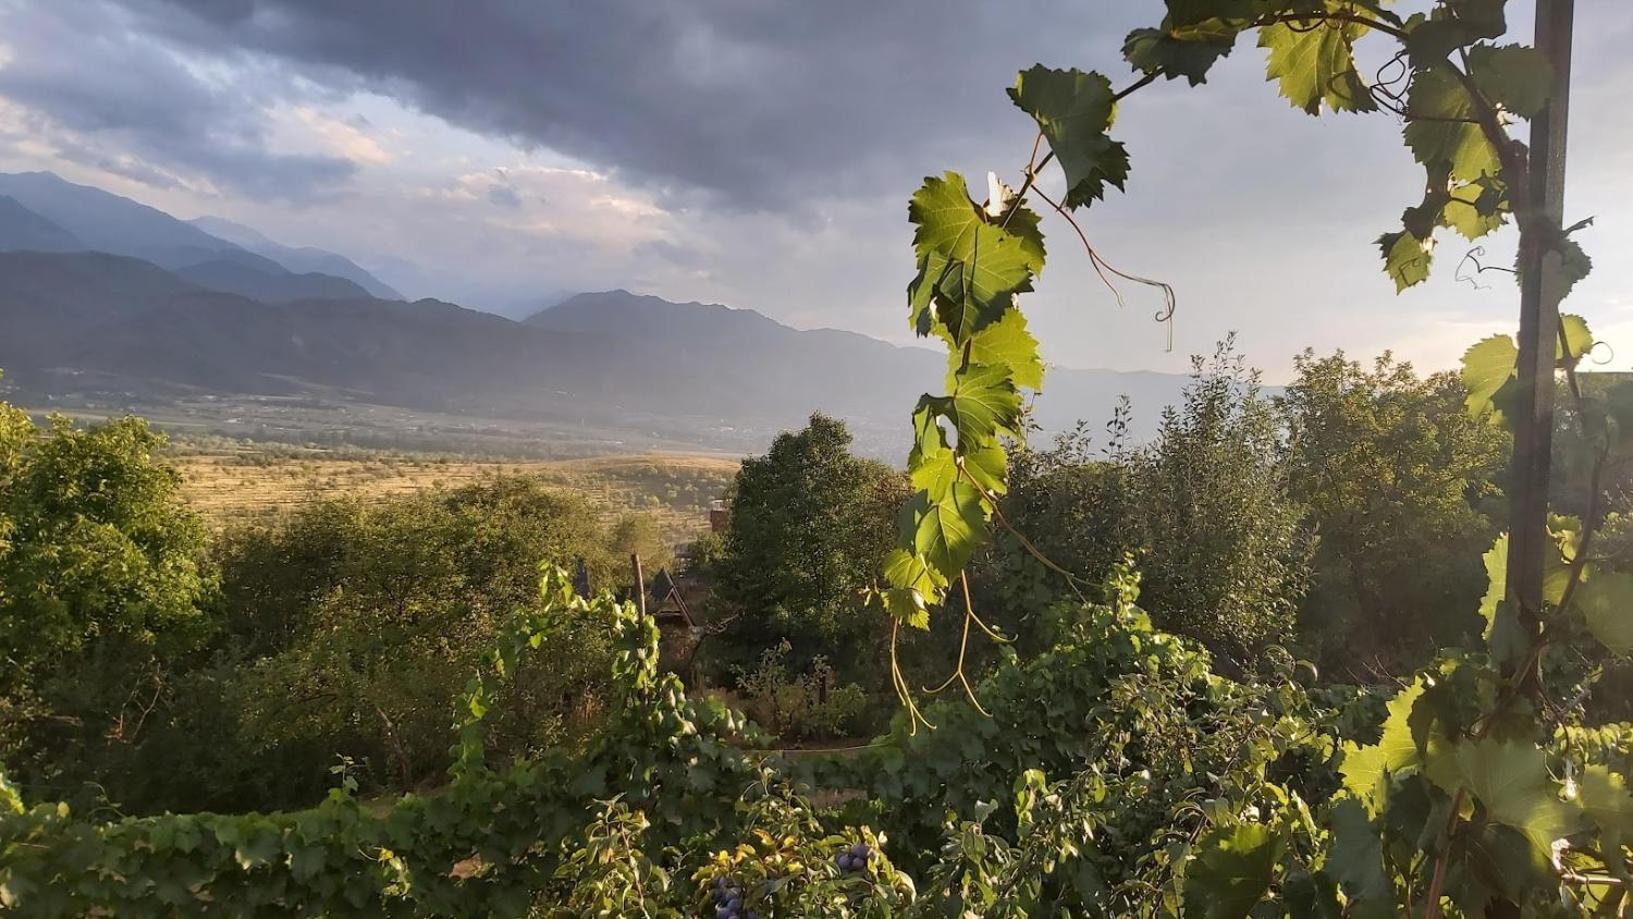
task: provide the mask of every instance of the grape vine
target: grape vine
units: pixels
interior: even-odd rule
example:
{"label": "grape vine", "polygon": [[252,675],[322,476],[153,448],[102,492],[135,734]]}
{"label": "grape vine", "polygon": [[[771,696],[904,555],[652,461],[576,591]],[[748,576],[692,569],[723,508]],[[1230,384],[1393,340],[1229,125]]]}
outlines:
{"label": "grape vine", "polygon": [[[975,620],[963,568],[990,533],[1006,483],[1006,440],[1020,440],[1021,395],[1041,387],[1042,364],[1017,302],[1043,270],[1045,249],[1040,217],[1026,205],[1034,193],[1082,233],[1069,214],[1126,185],[1129,151],[1109,135],[1120,100],[1161,78],[1199,85],[1247,32],[1267,54],[1266,74],[1292,106],[1308,114],[1386,112],[1402,123],[1404,143],[1425,174],[1424,194],[1376,244],[1398,293],[1427,279],[1440,229],[1477,241],[1513,220],[1520,229],[1519,281],[1528,287],[1522,332],[1588,274],[1592,263],[1571,234],[1592,221],[1562,227],[1557,178],[1510,132],[1518,120],[1548,121],[1550,103],[1568,80],[1539,48],[1500,43],[1508,30],[1505,0],[1440,0],[1405,16],[1381,0],[1169,0],[1162,24],[1130,33],[1122,51],[1139,78],[1120,92],[1106,75],[1036,66],[1019,74],[1009,96],[1036,124],[1038,139],[1016,192],[993,176],[986,201],[977,205],[958,174],[927,179],[911,203],[918,273],[909,287],[910,321],[917,335],[942,339],[948,351],[947,393],[922,397],[913,415],[915,442],[907,463],[916,492],[902,512],[900,542],[885,568],[884,606],[900,625],[923,628],[954,587],[965,592],[965,636]],[[1546,479],[1554,374],[1560,371],[1579,426],[1588,494],[1582,518],[1552,517],[1540,542],[1517,508],[1518,573],[1510,568],[1508,536],[1485,556],[1493,586],[1484,603],[1486,649],[1446,653],[1391,701],[1382,736],[1376,744],[1347,743],[1321,876],[1353,915],[1519,913],[1542,905],[1620,914],[1632,878],[1622,843],[1633,830],[1633,799],[1612,763],[1571,742],[1574,715],[1550,680],[1565,650],[1586,638],[1612,653],[1633,651],[1633,576],[1595,562],[1589,548],[1604,519],[1598,501],[1604,478],[1633,455],[1633,398],[1627,387],[1587,396],[1574,371],[1594,342],[1584,319],[1542,320],[1541,341],[1557,339],[1551,358],[1527,358],[1527,340],[1495,335],[1470,349],[1462,367],[1472,413],[1502,423],[1516,420],[1517,478]],[[1570,4],[1542,0],[1537,17],[1568,65]],[[1256,831],[1228,841],[1238,863],[1281,851],[1286,835]],[[1035,188],[1036,171],[1052,159],[1061,167],[1067,192],[1058,203]],[[1369,78],[1357,65],[1357,44],[1376,37],[1388,44],[1384,66]],[[1542,597],[1529,596],[1524,568],[1542,564]],[[915,724],[921,716],[910,688],[898,676],[897,687]],[[1524,482],[1514,485],[1517,506],[1537,498]]]}

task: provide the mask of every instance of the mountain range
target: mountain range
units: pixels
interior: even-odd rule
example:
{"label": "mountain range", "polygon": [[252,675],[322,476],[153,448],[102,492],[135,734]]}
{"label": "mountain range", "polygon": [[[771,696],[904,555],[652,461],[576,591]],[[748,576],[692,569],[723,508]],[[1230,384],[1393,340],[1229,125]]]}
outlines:
{"label": "mountain range", "polygon": [[318,249],[282,246],[250,228],[217,217],[183,221],[159,210],[97,188],[71,183],[49,172],[0,174],[0,251],[95,251],[134,257],[178,272],[201,286],[242,294],[263,300],[340,299],[363,296],[403,300],[401,295],[344,256]]}
{"label": "mountain range", "polygon": [[[39,398],[94,394],[104,402],[189,395],[283,397],[523,422],[549,422],[644,432],[704,448],[755,450],[817,409],[847,419],[866,453],[898,457],[907,437],[907,415],[919,393],[940,387],[945,357],[928,349],[897,346],[848,331],[792,329],[752,310],[667,301],[620,290],[579,294],[519,321],[427,298],[411,302],[374,295],[392,292],[343,256],[278,246],[248,228],[213,220],[186,222],[123,198],[43,174],[0,176],[0,250],[0,288],[0,364],[7,384]],[[1045,431],[1067,429],[1077,418],[1104,422],[1121,394],[1134,401],[1137,437],[1179,393],[1187,378],[1175,375],[1052,368],[1033,417]],[[295,272],[291,267],[329,267],[331,271]]]}

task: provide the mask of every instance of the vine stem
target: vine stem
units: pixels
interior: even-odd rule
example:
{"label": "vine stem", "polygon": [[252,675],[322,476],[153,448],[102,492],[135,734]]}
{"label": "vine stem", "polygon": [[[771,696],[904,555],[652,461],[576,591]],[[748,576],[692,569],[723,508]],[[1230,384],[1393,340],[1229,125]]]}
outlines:
{"label": "vine stem", "polygon": [[1440,903],[1446,871],[1448,866],[1451,836],[1457,824],[1462,805],[1466,797],[1466,788],[1460,787],[1453,799],[1452,805],[1445,824],[1440,834],[1441,849],[1437,854],[1430,885],[1426,893],[1424,919],[1440,919],[1441,915]]}
{"label": "vine stem", "polygon": [[1120,308],[1126,305],[1121,291],[1106,275],[1107,271],[1130,282],[1157,288],[1163,293],[1165,308],[1155,315],[1156,321],[1169,323],[1167,349],[1171,352],[1173,344],[1173,330],[1171,321],[1177,308],[1177,297],[1172,286],[1165,282],[1130,274],[1115,267],[1099,255],[1090,242],[1084,230],[1064,206],[1040,190],[1036,193],[1058,214],[1065,219],[1075,232],[1088,255],[1098,276],[1115,297]]}
{"label": "vine stem", "polygon": [[900,669],[897,651],[898,647],[900,620],[893,618],[890,648],[892,681],[900,697],[908,709],[910,718],[909,735],[916,735],[917,725],[921,722],[933,730],[935,726],[924,717],[913,698],[911,689]]}
{"label": "vine stem", "polygon": [[[1080,601],[1087,603],[1087,599],[1078,586],[1079,577],[1053,561],[1039,549],[1017,528],[1012,525],[1003,514],[997,497],[972,476],[963,465],[959,464],[959,471],[982,496],[993,510],[994,519],[1017,539],[1025,550],[1048,569],[1063,576],[1074,593]],[[993,632],[981,623],[983,629],[997,639]]]}
{"label": "vine stem", "polygon": [[1136,91],[1154,82],[1160,77],[1162,71],[1153,71],[1146,74],[1134,83],[1120,91],[1115,92],[1112,97],[1113,102],[1119,102]]}
{"label": "vine stem", "polygon": [[[960,580],[964,599],[965,615],[958,659],[954,672],[944,682],[934,689],[926,689],[926,693],[939,693],[956,680],[961,684],[972,705],[984,716],[990,717],[990,713],[981,705],[969,681],[964,667],[969,639],[970,623],[978,620],[974,612],[967,572],[960,572]],[[994,634],[987,629],[989,635]],[[984,623],[981,627],[986,630]]]}
{"label": "vine stem", "polygon": [[1038,172],[1053,156],[1052,149],[1041,163],[1036,159],[1044,137],[1043,130],[1039,130],[1035,137],[1031,152],[1024,172],[1022,185],[1016,193],[1013,204],[1009,209],[1000,225],[1000,229],[1006,229],[1028,192],[1034,185]]}
{"label": "vine stem", "polygon": [[1337,11],[1305,14],[1296,13],[1276,15],[1259,21],[1252,28],[1259,28],[1265,25],[1337,21],[1364,26],[1391,36],[1403,42],[1407,39],[1407,33],[1402,29],[1389,24],[1353,13]]}

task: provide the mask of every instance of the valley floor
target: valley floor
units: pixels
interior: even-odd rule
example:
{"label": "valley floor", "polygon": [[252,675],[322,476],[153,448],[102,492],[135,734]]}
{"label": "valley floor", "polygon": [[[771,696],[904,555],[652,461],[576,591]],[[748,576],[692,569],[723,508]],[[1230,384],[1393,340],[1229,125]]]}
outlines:
{"label": "valley floor", "polygon": [[708,505],[723,494],[740,462],[735,458],[719,454],[665,452],[550,460],[472,458],[446,454],[287,446],[212,438],[200,441],[176,440],[170,459],[184,476],[184,495],[211,523],[222,524],[292,509],[317,497],[398,495],[435,487],[458,487],[498,476],[526,475],[583,495],[609,515],[637,511],[655,517],[671,543],[687,542],[708,528]]}

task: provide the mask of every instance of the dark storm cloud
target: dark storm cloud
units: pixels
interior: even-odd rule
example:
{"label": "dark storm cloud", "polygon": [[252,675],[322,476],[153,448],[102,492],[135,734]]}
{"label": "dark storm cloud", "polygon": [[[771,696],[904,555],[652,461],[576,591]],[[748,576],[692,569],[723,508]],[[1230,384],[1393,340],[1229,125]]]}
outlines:
{"label": "dark storm cloud", "polygon": [[26,109],[27,127],[65,159],[102,169],[163,189],[200,175],[223,189],[258,198],[306,199],[332,191],[356,169],[349,161],[327,156],[277,154],[265,150],[265,106],[276,98],[251,80],[194,72],[172,52],[128,27],[127,17],[115,7],[90,3],[33,7],[7,17],[4,39],[11,56],[0,69],[0,95]]}
{"label": "dark storm cloud", "polygon": [[1038,58],[1063,65],[1098,60],[1125,72],[1114,51],[1137,17],[1121,3],[963,0],[829,0],[822,2],[726,0],[674,3],[649,0],[469,0],[457,4],[430,0],[121,0],[145,18],[147,29],[212,53],[229,47],[291,63],[314,79],[340,80],[394,97],[463,127],[551,148],[669,191],[708,190],[731,206],[777,208],[824,195],[844,196],[900,188],[909,163],[926,162],[926,148],[968,148],[972,124],[1009,124],[1002,90],[1021,64]]}

